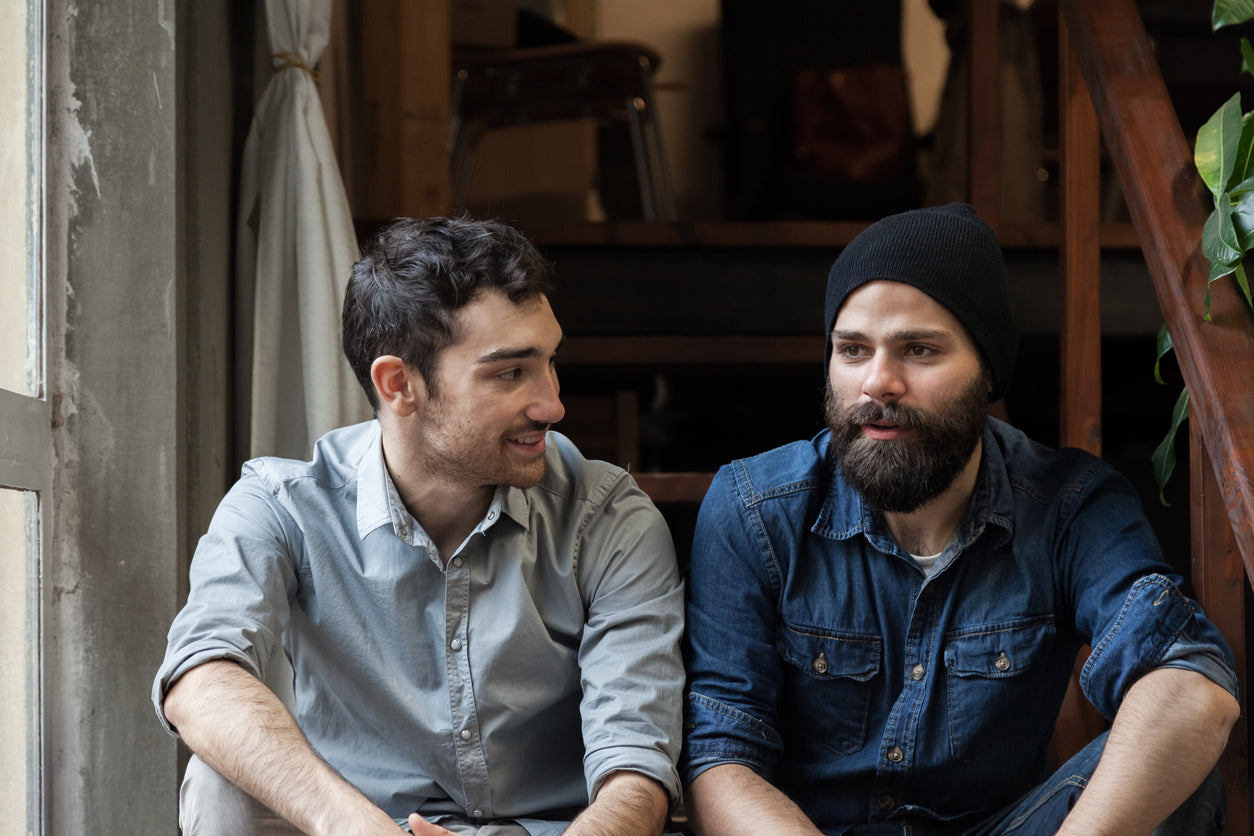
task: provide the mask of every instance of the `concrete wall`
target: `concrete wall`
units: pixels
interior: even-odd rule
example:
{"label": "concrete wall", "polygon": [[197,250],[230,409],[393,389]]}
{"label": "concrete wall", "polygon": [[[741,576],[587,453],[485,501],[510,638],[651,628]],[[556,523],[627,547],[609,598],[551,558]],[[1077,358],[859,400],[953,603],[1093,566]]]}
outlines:
{"label": "concrete wall", "polygon": [[179,320],[181,286],[176,128],[178,108],[174,3],[157,0],[111,0],[107,3],[49,0],[48,15],[46,268],[49,288],[47,316],[56,467],[52,493],[52,548],[45,558],[43,635],[45,833],[174,833],[176,749],[154,719],[147,694],[176,602],[179,558]]}

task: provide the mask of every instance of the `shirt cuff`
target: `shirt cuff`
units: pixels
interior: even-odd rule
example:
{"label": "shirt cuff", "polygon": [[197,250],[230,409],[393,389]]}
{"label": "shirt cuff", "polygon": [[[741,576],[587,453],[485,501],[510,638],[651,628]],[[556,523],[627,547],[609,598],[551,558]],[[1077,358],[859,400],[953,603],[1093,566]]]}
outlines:
{"label": "shirt cuff", "polygon": [[743,764],[768,780],[773,771],[783,740],[775,729],[760,719],[738,708],[696,692],[689,692],[686,703],[685,738],[680,770],[685,785],[689,784],[700,774],[713,766],[729,763]]}

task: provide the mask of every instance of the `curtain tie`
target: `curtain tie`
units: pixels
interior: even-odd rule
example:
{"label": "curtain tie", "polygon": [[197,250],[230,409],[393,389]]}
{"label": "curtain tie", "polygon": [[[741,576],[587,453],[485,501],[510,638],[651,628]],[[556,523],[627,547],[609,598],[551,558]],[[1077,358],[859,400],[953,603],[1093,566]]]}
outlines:
{"label": "curtain tie", "polygon": [[276,72],[291,68],[296,68],[304,70],[309,73],[315,83],[320,81],[320,73],[309,66],[304,62],[299,54],[288,52],[279,52],[271,55],[272,61],[276,62],[274,67]]}

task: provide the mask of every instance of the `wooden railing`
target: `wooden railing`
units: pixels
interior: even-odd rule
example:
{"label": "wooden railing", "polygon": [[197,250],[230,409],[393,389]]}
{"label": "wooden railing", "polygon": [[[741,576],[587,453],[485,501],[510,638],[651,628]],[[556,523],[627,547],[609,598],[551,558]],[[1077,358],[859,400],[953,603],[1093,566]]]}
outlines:
{"label": "wooden railing", "polygon": [[[1245,690],[1245,585],[1254,572],[1254,321],[1229,279],[1212,285],[1212,322],[1205,322],[1201,311],[1209,272],[1200,248],[1203,223],[1210,209],[1134,0],[1061,0],[1060,92],[1063,208],[1062,443],[1101,452],[1098,204],[1100,132],[1119,180],[1190,395],[1190,475],[1193,585],[1196,596],[1233,645],[1243,695]],[[1228,789],[1229,821],[1225,833],[1249,833],[1247,737],[1244,709],[1221,765]],[[992,75],[972,74],[976,86],[996,77],[997,0],[971,0],[973,65]],[[983,215],[997,219],[996,207],[980,205],[996,199],[996,166],[973,167],[971,195]],[[972,88],[972,130],[996,131],[998,106],[974,104],[988,91]]]}

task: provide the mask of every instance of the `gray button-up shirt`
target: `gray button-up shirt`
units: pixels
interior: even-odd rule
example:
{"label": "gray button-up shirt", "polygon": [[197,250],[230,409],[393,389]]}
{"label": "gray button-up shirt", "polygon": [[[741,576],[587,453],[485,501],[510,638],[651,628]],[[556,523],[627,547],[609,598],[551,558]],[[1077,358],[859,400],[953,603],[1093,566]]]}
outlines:
{"label": "gray button-up shirt", "polygon": [[678,646],[682,628],[682,591],[670,535],[659,512],[623,470],[603,462],[585,460],[564,436],[549,433],[546,476],[535,489],[499,488],[484,519],[444,566],[433,543],[401,503],[384,465],[379,425],[370,422],[332,432],[318,442],[312,463],[268,458],[250,461],[220,506],[192,561],[190,597],[170,629],[166,656],[154,682],[153,699],[164,724],[161,701],[173,682],[190,668],[213,659],[233,659],[282,692],[272,657],[291,659],[293,712],[302,730],[322,757],[399,822],[416,809],[428,817],[450,812],[476,819],[514,818],[537,834],[561,830],[542,821],[567,819],[590,799],[609,772],[628,769],[655,778],[676,799],[683,668]]}

